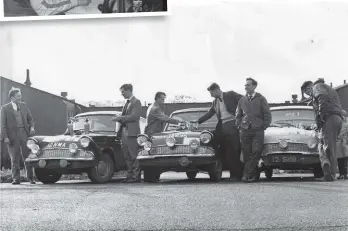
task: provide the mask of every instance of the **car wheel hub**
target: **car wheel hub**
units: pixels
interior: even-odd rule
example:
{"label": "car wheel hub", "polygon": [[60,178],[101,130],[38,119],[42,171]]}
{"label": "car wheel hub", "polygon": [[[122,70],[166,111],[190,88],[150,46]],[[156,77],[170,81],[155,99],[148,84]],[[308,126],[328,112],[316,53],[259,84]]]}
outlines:
{"label": "car wheel hub", "polygon": [[100,161],[98,164],[97,168],[97,172],[99,176],[103,176],[107,175],[109,171],[109,167],[104,161]]}

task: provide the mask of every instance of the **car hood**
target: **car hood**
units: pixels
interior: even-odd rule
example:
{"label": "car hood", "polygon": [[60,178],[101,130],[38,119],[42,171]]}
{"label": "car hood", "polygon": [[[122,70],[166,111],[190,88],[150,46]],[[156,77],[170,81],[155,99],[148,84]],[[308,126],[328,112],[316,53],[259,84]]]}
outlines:
{"label": "car hood", "polygon": [[[68,135],[46,136],[37,136],[31,137],[38,141],[41,148],[50,148],[55,147],[59,148],[59,147],[63,148],[67,148],[68,147],[70,143],[77,143],[79,147],[79,141],[82,137],[86,137],[87,136],[83,134],[81,135],[72,135],[74,136]],[[86,135],[91,138],[95,141],[98,140],[103,139],[108,137],[109,136],[105,134],[93,133]]]}
{"label": "car hood", "polygon": [[168,136],[171,136],[175,138],[177,144],[186,144],[188,145],[190,141],[195,139],[199,141],[199,136],[200,138],[201,131],[167,131],[169,132],[164,132],[156,134],[153,135],[151,140],[153,145],[155,146],[160,145],[166,145],[166,143],[165,141]]}
{"label": "car hood", "polygon": [[316,132],[313,130],[307,130],[299,128],[291,127],[281,127],[283,128],[277,127],[269,127],[265,132],[265,138],[264,143],[280,142],[278,140],[283,139],[289,142],[293,142],[306,143],[310,140],[314,138],[316,136]]}

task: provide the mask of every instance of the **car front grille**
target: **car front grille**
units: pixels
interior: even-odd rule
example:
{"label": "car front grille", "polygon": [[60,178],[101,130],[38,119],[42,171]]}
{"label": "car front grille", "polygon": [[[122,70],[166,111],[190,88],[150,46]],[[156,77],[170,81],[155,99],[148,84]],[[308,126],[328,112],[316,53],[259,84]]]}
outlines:
{"label": "car front grille", "polygon": [[75,153],[74,154],[70,153],[69,149],[44,149],[43,151],[42,149],[40,156],[39,154],[39,158],[62,158],[81,157],[91,157],[94,155],[90,152],[87,152],[83,150],[79,150]]}
{"label": "car front grille", "polygon": [[299,143],[288,143],[288,144],[287,148],[284,149],[280,147],[279,143],[269,143],[271,144],[266,144],[264,145],[263,154],[266,154],[274,152],[313,152],[313,150],[310,150],[307,144]]}
{"label": "car front grille", "polygon": [[154,155],[158,155],[177,154],[212,154],[214,153],[212,149],[205,147],[200,146],[195,152],[193,149],[192,149],[187,145],[179,145],[172,148],[171,148],[167,146],[153,147],[150,151],[151,154]]}

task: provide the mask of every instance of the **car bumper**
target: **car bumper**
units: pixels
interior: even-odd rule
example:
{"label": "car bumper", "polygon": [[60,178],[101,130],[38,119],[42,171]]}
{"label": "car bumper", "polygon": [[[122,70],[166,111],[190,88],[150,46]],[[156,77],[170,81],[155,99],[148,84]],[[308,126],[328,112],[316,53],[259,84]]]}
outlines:
{"label": "car bumper", "polygon": [[98,161],[93,158],[45,158],[41,158],[31,159],[27,158],[25,161],[29,166],[30,167],[36,168],[63,169],[78,169],[92,167],[98,164]]}
{"label": "car bumper", "polygon": [[309,154],[295,153],[273,153],[265,156],[262,156],[261,159],[262,160],[264,165],[266,166],[275,167],[279,167],[294,168],[294,169],[298,168],[302,168],[306,166],[312,166],[318,164],[320,164],[319,154],[312,154],[314,153]]}
{"label": "car bumper", "polygon": [[201,166],[208,165],[215,163],[216,159],[215,154],[176,154],[174,155],[156,155],[138,156],[137,158],[141,167],[144,168],[150,168],[148,167],[167,169],[176,169],[176,170],[188,168]]}

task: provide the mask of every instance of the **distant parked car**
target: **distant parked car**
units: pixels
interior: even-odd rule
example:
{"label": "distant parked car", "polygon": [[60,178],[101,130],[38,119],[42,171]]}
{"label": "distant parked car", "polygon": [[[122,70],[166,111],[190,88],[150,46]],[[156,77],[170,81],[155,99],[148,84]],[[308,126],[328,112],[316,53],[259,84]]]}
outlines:
{"label": "distant parked car", "polygon": [[260,163],[261,167],[260,170],[265,172],[266,178],[272,178],[273,169],[294,170],[313,170],[315,178],[319,178],[323,177],[323,174],[320,163],[318,149],[318,135],[315,129],[315,115],[311,106],[282,106],[280,107],[271,107],[272,119],[272,125],[265,132],[264,148]]}
{"label": "distant parked car", "polygon": [[[142,134],[138,136],[138,144],[143,147],[140,151],[137,158],[141,167],[144,171],[144,182],[151,182],[159,180],[161,173],[168,171],[185,172],[189,179],[194,179],[199,171],[208,172],[209,176],[212,181],[221,181],[223,166],[217,155],[214,132],[217,122],[216,116],[212,118],[196,127],[192,123],[187,123],[183,126],[173,125],[167,125],[163,132],[155,134],[152,137]],[[197,119],[207,112],[210,108],[192,108],[190,109],[178,110],[172,113],[170,117],[185,121],[189,121]]]}
{"label": "distant parked car", "polygon": [[[65,134],[54,136],[35,136],[29,138],[27,145],[31,152],[29,156],[25,161],[35,168],[35,173],[39,181],[46,183],[55,183],[61,178],[62,174],[77,174],[86,172],[91,181],[97,183],[104,183],[110,180],[113,176],[115,171],[126,170],[126,166],[119,139],[116,139],[116,123],[111,120],[114,115],[122,113],[115,111],[98,111],[96,112],[89,112],[76,115],[73,127],[73,134],[69,134],[68,129]],[[141,117],[140,122],[141,131],[144,131],[146,120]],[[87,117],[90,130],[86,135],[84,128]]]}

